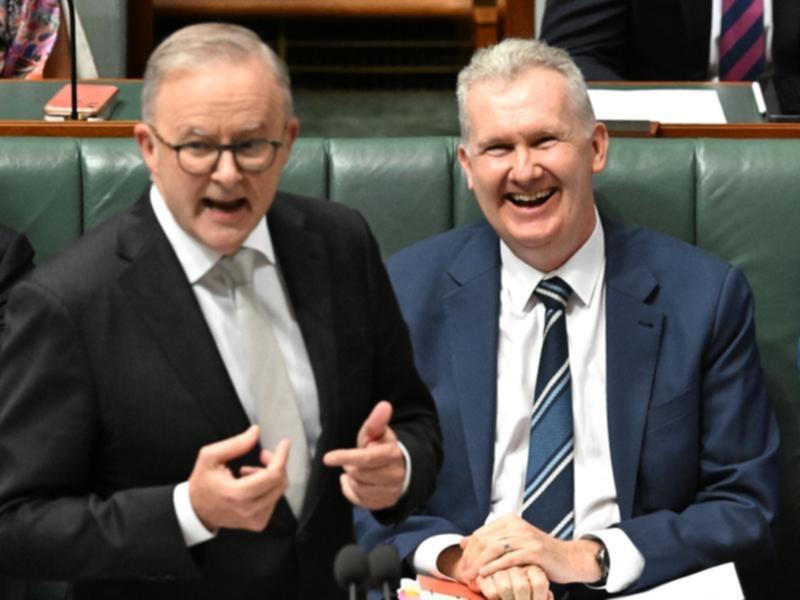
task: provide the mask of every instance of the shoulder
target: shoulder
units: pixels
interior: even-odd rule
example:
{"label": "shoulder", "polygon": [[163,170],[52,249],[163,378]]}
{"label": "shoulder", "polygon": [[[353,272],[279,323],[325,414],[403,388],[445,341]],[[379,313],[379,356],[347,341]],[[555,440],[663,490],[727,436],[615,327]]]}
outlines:
{"label": "shoulder", "polygon": [[33,262],[34,251],[29,241],[24,235],[6,227],[0,226],[0,278],[4,278],[7,273],[9,277],[28,270],[33,267]]}
{"label": "shoulder", "polygon": [[485,233],[490,229],[487,223],[482,220],[475,223],[453,229],[418,242],[392,255],[387,262],[387,268],[393,281],[399,283],[409,279],[425,279],[443,274],[453,263],[465,248],[472,242],[475,237]]}
{"label": "shoulder", "polygon": [[604,225],[606,236],[607,255],[611,257],[624,256],[634,256],[639,258],[652,268],[660,273],[668,274],[673,273],[682,277],[692,277],[694,271],[701,276],[716,272],[722,274],[731,269],[730,263],[703,249],[667,234],[637,225],[630,225],[604,218]]}
{"label": "shoulder", "polygon": [[604,219],[608,280],[611,286],[643,268],[656,280],[658,292],[651,301],[664,307],[692,307],[693,314],[698,314],[705,310],[716,312],[725,298],[734,299],[738,305],[746,305],[752,302],[749,285],[743,273],[725,260],[705,250],[666,234],[636,225],[626,225]]}
{"label": "shoulder", "polygon": [[119,254],[120,233],[130,226],[133,212],[135,207],[131,207],[109,218],[89,230],[59,253],[33,271],[29,279],[31,285],[65,301],[68,299],[87,298],[98,295],[116,281],[120,273],[130,262]]}
{"label": "shoulder", "polygon": [[318,230],[324,233],[339,234],[356,231],[362,232],[368,228],[362,215],[356,210],[340,203],[332,201],[283,192],[278,192],[268,214],[270,218],[289,219],[298,217],[302,218],[307,227]]}

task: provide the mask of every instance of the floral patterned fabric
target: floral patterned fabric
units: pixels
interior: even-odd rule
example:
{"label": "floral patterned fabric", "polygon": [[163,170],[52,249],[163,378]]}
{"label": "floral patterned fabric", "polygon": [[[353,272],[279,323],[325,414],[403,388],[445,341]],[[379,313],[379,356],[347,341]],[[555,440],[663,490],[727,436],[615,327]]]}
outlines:
{"label": "floral patterned fabric", "polygon": [[53,49],[58,31],[61,9],[59,0],[0,0],[0,77],[9,77],[34,79],[42,77],[45,63]]}

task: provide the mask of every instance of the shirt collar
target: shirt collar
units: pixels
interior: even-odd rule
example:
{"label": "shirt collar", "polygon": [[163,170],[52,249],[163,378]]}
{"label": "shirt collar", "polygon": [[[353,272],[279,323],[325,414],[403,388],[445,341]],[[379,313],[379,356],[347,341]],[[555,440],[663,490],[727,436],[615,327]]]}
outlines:
{"label": "shirt collar", "polygon": [[[157,187],[153,184],[150,189],[150,201],[156,217],[175,253],[190,283],[195,284],[214,266],[223,254],[210,248],[189,234],[178,224]],[[264,255],[270,264],[276,264],[274,249],[266,218],[253,229],[242,245],[253,249]]]}
{"label": "shirt collar", "polygon": [[584,306],[590,306],[596,295],[596,291],[603,279],[605,263],[605,252],[604,233],[596,207],[595,210],[595,226],[589,238],[565,263],[550,273],[544,273],[527,264],[514,254],[504,241],[500,240],[500,251],[502,267],[501,277],[504,299],[512,309],[521,313],[531,309],[532,304],[531,299],[536,286],[546,277],[558,276],[570,285],[577,300]]}

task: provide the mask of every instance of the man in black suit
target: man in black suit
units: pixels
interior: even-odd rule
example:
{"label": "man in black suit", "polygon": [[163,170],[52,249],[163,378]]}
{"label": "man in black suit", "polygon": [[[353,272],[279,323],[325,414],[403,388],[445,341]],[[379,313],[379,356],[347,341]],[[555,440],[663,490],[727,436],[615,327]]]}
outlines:
{"label": "man in black suit", "polygon": [[[275,192],[298,129],[284,64],[251,32],[238,26],[210,24],[187,27],[166,39],[149,59],[143,90],[143,121],[134,131],[154,184],[134,206],[100,225],[14,290],[8,308],[9,333],[0,357],[0,569],[33,578],[71,580],[73,598],[337,598],[331,563],[339,547],[353,540],[351,505],[369,509],[386,524],[403,518],[431,493],[441,460],[440,434],[433,404],[413,365],[410,343],[375,242],[362,216],[341,205]],[[291,429],[275,431],[275,423],[291,412],[302,438],[282,439]],[[241,259],[256,263],[251,278],[240,278]],[[254,314],[265,337],[251,340]],[[306,477],[295,477],[291,461],[306,467]],[[294,401],[277,400],[282,385]]]}
{"label": "man in black suit", "polygon": [[0,337],[4,327],[4,320],[5,308],[12,285],[33,268],[33,261],[34,251],[26,237],[0,224]]}
{"label": "man in black suit", "polygon": [[[709,73],[712,23],[712,0],[548,0],[543,18],[541,36],[549,44],[567,49],[588,80],[657,80],[666,81],[709,80],[713,74]],[[800,4],[795,0],[772,0],[771,71],[780,74],[800,74]]]}

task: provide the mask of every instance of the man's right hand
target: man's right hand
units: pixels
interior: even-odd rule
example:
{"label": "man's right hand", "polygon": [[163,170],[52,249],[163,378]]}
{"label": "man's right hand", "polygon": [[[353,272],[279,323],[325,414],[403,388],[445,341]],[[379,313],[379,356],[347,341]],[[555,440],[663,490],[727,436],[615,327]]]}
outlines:
{"label": "man's right hand", "polygon": [[215,532],[222,528],[262,531],[268,524],[277,503],[286,490],[288,482],[285,468],[291,444],[285,439],[279,442],[274,452],[262,450],[260,457],[263,467],[244,467],[238,479],[228,468],[227,463],[245,454],[254,448],[259,439],[259,428],[255,424],[241,434],[200,448],[194,468],[189,480],[189,498],[196,515],[208,530]]}

